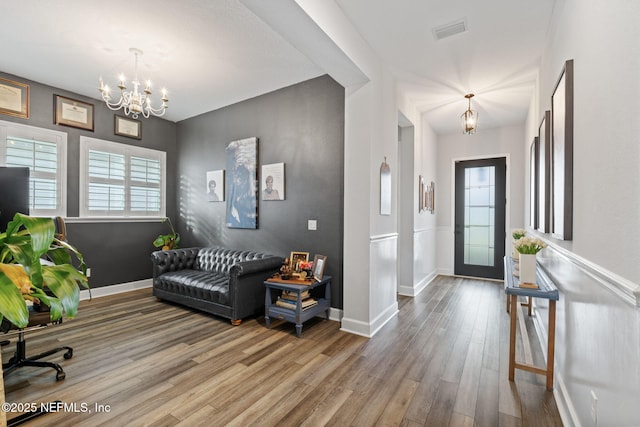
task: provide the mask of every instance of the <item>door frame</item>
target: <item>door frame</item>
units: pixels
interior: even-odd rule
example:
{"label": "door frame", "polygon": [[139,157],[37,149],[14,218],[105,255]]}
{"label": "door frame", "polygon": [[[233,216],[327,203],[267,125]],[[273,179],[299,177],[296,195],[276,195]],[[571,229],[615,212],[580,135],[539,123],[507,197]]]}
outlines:
{"label": "door frame", "polygon": [[[449,264],[451,267],[451,275],[454,276],[455,266],[455,166],[456,162],[475,160],[480,160],[504,157],[506,162],[505,193],[506,200],[505,211],[505,254],[509,254],[511,230],[511,180],[510,153],[498,153],[496,154],[486,154],[475,156],[457,157],[452,159],[450,165],[450,219],[449,258]],[[485,280],[496,280],[502,283],[502,280],[492,279]]]}

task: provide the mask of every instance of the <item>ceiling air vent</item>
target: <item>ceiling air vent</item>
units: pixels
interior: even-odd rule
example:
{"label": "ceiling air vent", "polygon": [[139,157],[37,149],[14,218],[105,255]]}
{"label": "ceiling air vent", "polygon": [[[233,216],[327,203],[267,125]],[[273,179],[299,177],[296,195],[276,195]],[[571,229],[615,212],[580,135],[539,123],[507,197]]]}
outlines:
{"label": "ceiling air vent", "polygon": [[438,41],[451,36],[465,32],[468,30],[466,22],[464,19],[462,19],[455,22],[438,27],[434,28],[433,31],[436,41]]}

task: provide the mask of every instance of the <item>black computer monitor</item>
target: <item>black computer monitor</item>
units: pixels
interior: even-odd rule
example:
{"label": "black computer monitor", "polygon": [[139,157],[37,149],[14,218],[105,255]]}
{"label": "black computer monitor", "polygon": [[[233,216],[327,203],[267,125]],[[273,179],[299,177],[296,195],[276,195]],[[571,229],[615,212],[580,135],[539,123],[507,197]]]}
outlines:
{"label": "black computer monitor", "polygon": [[0,167],[0,232],[4,232],[9,221],[11,221],[16,213],[29,214],[29,167]]}

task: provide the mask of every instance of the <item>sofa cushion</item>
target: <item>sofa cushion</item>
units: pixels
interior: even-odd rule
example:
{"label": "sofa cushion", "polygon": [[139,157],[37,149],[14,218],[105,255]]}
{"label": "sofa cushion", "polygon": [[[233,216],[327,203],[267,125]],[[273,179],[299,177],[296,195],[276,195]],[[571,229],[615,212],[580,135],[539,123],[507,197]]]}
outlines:
{"label": "sofa cushion", "polygon": [[154,286],[165,291],[225,305],[230,305],[229,298],[229,277],[228,275],[196,270],[181,270],[164,273],[155,279]]}

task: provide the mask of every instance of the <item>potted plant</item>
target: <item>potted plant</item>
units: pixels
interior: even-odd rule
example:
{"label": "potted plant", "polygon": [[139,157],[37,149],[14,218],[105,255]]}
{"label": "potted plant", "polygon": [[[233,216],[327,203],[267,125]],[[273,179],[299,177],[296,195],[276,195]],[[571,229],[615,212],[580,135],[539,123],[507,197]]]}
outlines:
{"label": "potted plant", "polygon": [[[17,213],[7,226],[7,230],[0,234],[0,321],[4,318],[20,329],[28,325],[29,313],[26,301],[31,301],[35,304],[48,307],[52,321],[60,320],[64,314],[70,319],[76,316],[79,303],[79,286],[89,288],[86,273],[86,265],[82,256],[73,246],[55,237],[55,226],[52,218],[37,218]],[[72,253],[77,261],[77,266],[73,265]]]}
{"label": "potted plant", "polygon": [[520,261],[520,283],[535,285],[536,283],[536,254],[548,245],[539,238],[524,236],[515,241],[514,244],[515,250],[519,253]]}
{"label": "potted plant", "polygon": [[163,220],[163,222],[168,222],[171,229],[171,233],[169,234],[160,235],[154,240],[153,244],[154,246],[163,250],[168,250],[177,248],[180,241],[180,234],[176,233],[171,221],[168,217]]}

